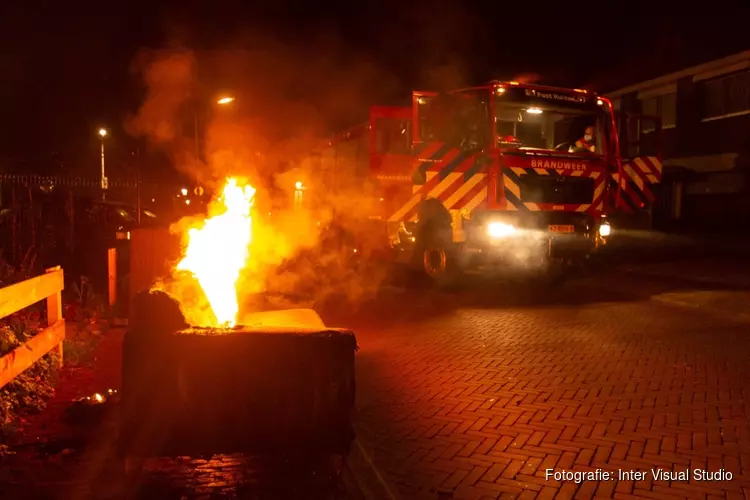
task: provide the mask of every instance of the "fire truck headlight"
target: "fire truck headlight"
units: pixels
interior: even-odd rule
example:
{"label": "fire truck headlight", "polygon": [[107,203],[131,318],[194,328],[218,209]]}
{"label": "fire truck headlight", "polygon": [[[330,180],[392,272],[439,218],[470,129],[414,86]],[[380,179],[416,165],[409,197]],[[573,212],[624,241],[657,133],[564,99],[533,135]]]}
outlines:
{"label": "fire truck headlight", "polygon": [[605,222],[601,224],[599,228],[599,232],[600,236],[604,237],[608,237],[611,233],[611,228],[610,224]]}
{"label": "fire truck headlight", "polygon": [[512,225],[500,222],[492,222],[488,224],[487,229],[488,235],[492,238],[501,238],[513,235],[516,231],[516,228]]}

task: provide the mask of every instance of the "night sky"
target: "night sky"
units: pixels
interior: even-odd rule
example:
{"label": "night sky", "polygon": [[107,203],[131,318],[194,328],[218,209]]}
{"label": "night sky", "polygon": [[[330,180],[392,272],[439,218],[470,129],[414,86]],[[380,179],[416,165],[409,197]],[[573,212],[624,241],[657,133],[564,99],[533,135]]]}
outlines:
{"label": "night sky", "polygon": [[653,8],[658,2],[601,3],[509,1],[481,2],[427,1],[333,2],[174,2],[131,2],[17,2],[0,12],[0,48],[2,59],[3,131],[0,137],[0,168],[47,169],[54,151],[63,167],[95,161],[98,144],[95,132],[99,125],[109,126],[118,139],[113,148],[122,157],[139,144],[123,128],[127,115],[136,112],[144,97],[144,84],[133,71],[135,56],[144,49],[186,48],[196,51],[201,87],[242,89],[243,113],[252,107],[255,121],[275,139],[295,132],[304,121],[316,122],[316,131],[330,130],[363,116],[369,104],[403,104],[413,88],[472,84],[534,72],[546,83],[609,89],[750,48],[747,34],[750,1],[686,3],[679,13],[663,7]]}

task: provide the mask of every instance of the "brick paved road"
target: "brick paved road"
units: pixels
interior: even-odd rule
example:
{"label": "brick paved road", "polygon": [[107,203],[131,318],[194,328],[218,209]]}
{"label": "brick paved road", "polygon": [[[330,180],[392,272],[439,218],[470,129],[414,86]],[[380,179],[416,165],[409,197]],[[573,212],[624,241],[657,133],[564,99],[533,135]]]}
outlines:
{"label": "brick paved road", "polygon": [[[363,321],[355,328],[362,349],[358,356],[359,439],[394,495],[403,498],[629,498],[750,498],[750,329],[747,324],[723,321],[702,312],[649,301],[644,290],[627,291],[627,279],[614,275],[539,296],[528,290],[513,292],[485,289],[462,295],[437,294],[414,301],[401,294],[378,310],[379,326]],[[545,479],[545,469],[591,471],[601,468],[605,471],[696,468],[717,471],[721,468],[734,474],[732,482],[616,481],[560,482]],[[620,279],[617,294],[606,288]]]}

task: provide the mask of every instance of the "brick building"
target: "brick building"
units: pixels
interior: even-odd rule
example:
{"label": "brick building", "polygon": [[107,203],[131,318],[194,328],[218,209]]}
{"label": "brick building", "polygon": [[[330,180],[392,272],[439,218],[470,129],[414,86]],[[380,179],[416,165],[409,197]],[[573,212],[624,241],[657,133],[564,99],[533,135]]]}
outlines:
{"label": "brick building", "polygon": [[[664,226],[694,228],[720,228],[720,221],[729,219],[725,215],[732,215],[736,223],[737,217],[750,218],[750,50],[668,74],[607,93],[621,112],[658,116],[662,124],[662,150],[665,169],[658,218]],[[655,132],[653,126],[644,126],[640,133],[642,141]]]}

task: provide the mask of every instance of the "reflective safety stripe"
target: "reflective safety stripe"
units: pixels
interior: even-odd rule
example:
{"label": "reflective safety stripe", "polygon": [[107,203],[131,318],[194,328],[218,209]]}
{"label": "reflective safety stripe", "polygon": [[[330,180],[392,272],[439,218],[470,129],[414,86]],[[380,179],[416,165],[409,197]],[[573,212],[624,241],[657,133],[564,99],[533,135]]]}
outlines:
{"label": "reflective safety stripe", "polygon": [[614,197],[618,191],[618,182],[620,195],[619,199],[615,200],[616,209],[629,213],[648,209],[656,199],[651,185],[660,183],[662,174],[662,163],[658,158],[651,156],[638,156],[624,163],[622,170],[624,174],[621,179],[619,173],[612,173],[610,186]]}
{"label": "reflective safety stripe", "polygon": [[562,205],[530,203],[521,201],[521,187],[524,175],[531,175],[562,176],[559,169],[526,169],[517,167],[502,170],[502,181],[506,204],[506,210],[515,211],[542,211],[549,210],[554,211],[601,212],[603,205],[603,199],[606,189],[606,177],[601,171],[592,169],[588,170],[570,171],[571,176],[580,177],[588,177],[594,179],[594,190],[592,202],[587,204],[566,204]]}
{"label": "reflective safety stripe", "polygon": [[[476,205],[486,199],[486,181],[483,188],[478,187],[486,176],[484,169],[477,161],[477,154],[468,152],[439,143],[429,143],[414,146],[416,167],[412,176],[413,182],[413,196],[387,220],[394,222],[401,221],[416,220],[418,210],[420,202],[429,198],[440,200],[447,209],[458,209],[467,204]],[[484,197],[479,196],[482,188],[485,192]],[[467,201],[466,196],[471,196]]]}

